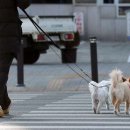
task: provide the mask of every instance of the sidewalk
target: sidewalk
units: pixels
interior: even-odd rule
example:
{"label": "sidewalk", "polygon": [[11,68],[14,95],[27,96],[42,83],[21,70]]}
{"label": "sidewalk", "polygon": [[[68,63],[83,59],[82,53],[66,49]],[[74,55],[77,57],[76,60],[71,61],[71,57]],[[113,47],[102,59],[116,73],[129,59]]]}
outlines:
{"label": "sidewalk", "polygon": [[[17,67],[14,60],[14,65],[11,66],[11,67],[8,84],[8,90],[11,91],[33,91],[33,92],[37,91],[41,92],[42,91],[85,91],[88,89],[87,86],[88,83],[71,70],[66,64],[61,64],[61,59],[56,56],[54,52],[53,52],[50,48],[47,53],[42,55],[41,56],[37,63],[33,65],[25,65],[24,68],[24,82],[26,86],[27,87],[16,87],[17,81]],[[124,42],[97,42],[98,63],[98,67],[99,81],[103,79],[109,79],[108,75],[111,70],[117,67],[118,68],[122,70],[125,74],[126,75],[130,76],[130,63],[127,62],[128,59],[130,54],[130,43],[128,42],[122,43]],[[79,47],[77,55],[77,63],[90,77],[91,75],[90,52],[90,43],[86,42],[81,42],[81,44]],[[75,69],[78,73],[82,74],[80,70],[73,64],[71,64],[71,67]],[[56,49],[55,49],[59,54],[60,56],[60,52]],[[86,76],[85,79],[86,77],[89,82],[89,80]]]}

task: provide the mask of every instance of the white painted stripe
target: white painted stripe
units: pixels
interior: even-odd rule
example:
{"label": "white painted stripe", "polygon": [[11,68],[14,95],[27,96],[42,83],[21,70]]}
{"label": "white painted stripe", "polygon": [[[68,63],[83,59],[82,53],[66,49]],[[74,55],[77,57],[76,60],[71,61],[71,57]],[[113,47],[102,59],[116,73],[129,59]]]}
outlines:
{"label": "white painted stripe", "polygon": [[91,95],[90,92],[89,93],[81,94],[76,94],[68,97],[85,97],[89,95]]}
{"label": "white painted stripe", "polygon": [[121,126],[117,125],[119,126],[0,126],[0,129],[3,130],[10,129],[8,130],[13,129],[20,129],[18,130],[23,129],[35,129],[33,128],[38,129],[104,129],[102,130],[107,129],[122,129],[120,130],[124,129],[127,130],[125,129],[130,129],[130,126]]}
{"label": "white painted stripe", "polygon": [[[63,116],[67,116],[70,117],[70,116],[74,117],[83,116],[81,117],[85,117],[89,114],[78,114],[80,113],[76,114],[78,113],[71,114],[73,113],[69,114],[71,113],[67,114],[69,113],[64,114],[60,114],[56,113],[57,114],[53,113],[49,114],[50,113],[46,114],[24,114],[21,116],[31,116],[29,117],[33,116],[31,117],[35,116],[39,117],[46,116],[55,116],[56,117],[61,116],[59,117]],[[92,116],[90,113],[89,116]],[[112,114],[112,113],[111,112],[111,114]],[[96,115],[96,114],[95,113],[95,115]]]}
{"label": "white painted stripe", "polygon": [[56,103],[78,103],[82,104],[80,103],[87,104],[92,102],[90,101],[91,102],[87,101],[81,101],[83,100],[79,101],[70,101],[72,100],[68,101],[63,101],[61,100],[57,102],[53,102]]}
{"label": "white painted stripe", "polygon": [[42,125],[47,124],[53,124],[51,123],[60,124],[81,124],[90,125],[88,126],[96,124],[104,125],[104,124],[108,125],[112,124],[113,125],[119,124],[117,125],[121,124],[119,125],[129,125],[130,123],[130,122],[124,122],[118,121],[120,122],[115,121],[114,123],[114,121],[110,122],[102,121],[103,122],[99,121],[101,122],[97,121],[90,122],[88,121],[9,121],[7,122],[0,123],[4,125],[6,124],[12,124],[10,125],[15,124],[15,125],[20,124],[44,124]]}
{"label": "white painted stripe", "polygon": [[90,102],[54,102],[51,104],[70,104],[74,105],[72,104],[79,105],[84,105],[82,104],[88,105],[92,105],[92,103]]}
{"label": "white painted stripe", "polygon": [[[60,110],[58,111],[66,109],[67,110],[73,110],[71,109],[76,110],[80,110],[78,109],[83,110],[87,110],[85,111],[90,110],[92,110],[92,106],[80,107],[68,106],[70,107],[58,106],[60,107],[53,106],[55,107],[51,106],[53,107],[48,106],[50,107],[41,107],[37,109],[40,110],[46,110],[44,111],[49,110]],[[110,110],[106,110],[108,109],[104,106],[103,108],[102,106],[101,112],[103,110],[107,111],[114,110],[113,107],[110,107]],[[120,108],[121,111],[124,111],[124,108]]]}
{"label": "white painted stripe", "polygon": [[[36,111],[38,110],[34,111],[30,111],[30,113],[63,113],[61,112],[65,113],[63,112],[68,113],[66,112],[70,113],[72,112],[73,113],[74,112],[79,113],[77,112],[81,113],[80,112],[88,114],[89,113],[93,113],[93,110],[92,109],[88,110],[89,109],[85,110],[75,110],[72,109],[68,110],[59,110],[61,111],[57,110],[52,111],[54,110],[40,110]],[[110,109],[109,111],[105,109],[103,109],[102,108],[101,113],[110,113],[114,114],[114,113],[113,109]],[[104,114],[99,114],[102,115]]]}
{"label": "white painted stripe", "polygon": [[[69,103],[65,102],[66,103],[52,102],[54,103],[43,105],[46,106],[57,105],[55,106],[60,105],[58,106],[62,105],[61,106],[63,105],[68,106],[66,105],[71,105],[74,106],[72,105],[79,106],[83,106],[81,105],[86,106],[92,106],[92,103],[78,103],[80,102],[75,103],[71,102],[73,103]],[[106,106],[106,105],[105,104],[105,106]],[[111,104],[111,106],[112,106],[112,105]]]}
{"label": "white painted stripe", "polygon": [[[52,109],[50,110],[54,109],[52,110],[57,109],[62,109],[60,110],[65,109],[72,109],[76,110],[77,109],[82,109],[80,110],[85,109],[87,109],[87,107],[77,107],[79,106],[75,107],[50,107],[44,106],[46,107],[39,107],[39,109]],[[90,107],[91,109],[91,106]]]}
{"label": "white painted stripe", "polygon": [[79,101],[70,101],[72,100],[68,101],[64,101],[60,100],[60,101],[54,103],[85,103],[83,104],[91,103],[91,101],[87,102],[89,101],[81,101],[83,100]]}
{"label": "white painted stripe", "polygon": [[90,94],[89,96],[79,97],[68,97],[65,99],[91,99],[91,98]]}
{"label": "white painted stripe", "polygon": [[57,107],[55,106],[64,107],[86,107],[91,105],[89,104],[59,104],[51,103],[53,104],[48,104],[44,106],[51,107]]}
{"label": "white painted stripe", "polygon": [[[91,110],[92,108],[92,106],[84,106],[86,107],[82,106],[84,107],[76,106],[77,107],[73,106],[61,106],[63,107],[59,106],[43,106],[45,107],[40,107],[37,109],[42,110],[50,109],[48,110],[54,110],[58,109],[59,110],[60,109],[61,110],[65,109],[70,110],[68,109],[78,110],[76,109],[85,110],[83,109],[87,110]],[[102,107],[101,111],[102,110],[108,110],[104,107],[106,106]],[[124,108],[120,108],[121,110]],[[113,108],[109,108],[112,109],[113,111]]]}
{"label": "white painted stripe", "polygon": [[[92,103],[91,102],[87,103],[89,102],[84,103],[80,103],[80,102],[75,103],[71,102],[73,103],[63,102],[54,102],[51,104],[47,104],[44,106],[50,107],[54,107],[52,106],[57,107],[63,107],[61,106],[65,107],[63,106],[68,107],[70,106],[75,107],[73,106],[78,107],[92,107]],[[121,104],[120,107],[120,109],[124,109],[125,105],[126,104]],[[110,104],[110,108],[113,108],[113,106],[114,105]],[[106,107],[105,103],[102,108]]]}
{"label": "white painted stripe", "polygon": [[10,93],[8,94],[11,96],[35,96],[39,95],[43,95],[45,94],[41,94],[39,93],[40,94],[30,93],[23,93],[25,94],[17,93],[12,93],[14,94]]}
{"label": "white painted stripe", "polygon": [[91,96],[88,96],[84,97],[68,97],[64,99],[67,99],[74,100],[87,99],[91,99]]}
{"label": "white painted stripe", "polygon": [[64,101],[81,101],[79,100],[88,101],[86,100],[90,101],[91,99],[92,98],[83,99],[85,98],[81,99],[75,99],[77,98],[73,99],[68,98],[66,99],[61,100]]}
{"label": "white painted stripe", "polygon": [[70,97],[77,96],[75,97],[80,96],[78,97],[90,95],[90,92],[85,90],[85,92],[81,93],[76,93],[68,96]]}
{"label": "white painted stripe", "polygon": [[13,98],[12,102],[19,102],[24,101],[26,100],[20,99],[16,100],[18,99],[14,100]]}
{"label": "white painted stripe", "polygon": [[24,114],[21,116],[57,116],[55,117],[62,116],[87,116],[84,114]]}
{"label": "white painted stripe", "polygon": [[[71,110],[73,111],[32,111],[29,113],[36,114],[48,114],[52,113],[53,114],[57,113],[62,114],[62,113],[64,114],[67,113],[65,114],[69,113],[71,114],[71,113],[75,114],[73,113],[82,114],[86,114],[90,113],[93,114],[93,111],[90,110],[86,111],[77,111]],[[112,115],[113,111],[100,111],[105,114],[106,113],[111,113]]]}
{"label": "white painted stripe", "polygon": [[68,96],[68,98],[84,98],[91,97],[91,94],[87,94],[85,95],[78,95]]}
{"label": "white painted stripe", "polygon": [[27,96],[26,98],[26,96],[24,97],[20,96],[22,97],[11,97],[12,100],[16,100],[20,99],[18,100],[23,99],[30,99],[36,97],[34,96],[30,96],[32,97]]}
{"label": "white painted stripe", "polygon": [[[49,104],[45,105],[45,107],[81,107],[92,108],[92,104]],[[102,108],[106,109],[106,106],[104,104]],[[113,108],[112,104],[111,106],[110,104],[110,108]],[[121,110],[121,107],[120,108]]]}
{"label": "white painted stripe", "polygon": [[127,121],[128,120],[129,122],[130,118],[122,117],[112,117],[112,115],[109,115],[109,117],[104,117],[106,116],[102,117],[98,117],[89,115],[91,116],[89,117],[61,117],[51,116],[37,117],[30,117],[32,116],[28,117],[25,116],[21,117],[14,117],[13,119],[23,120],[23,119],[27,120],[31,120],[31,119],[35,120],[39,120],[39,119],[43,120],[47,119],[62,120],[68,120],[66,119],[72,120],[76,120],[74,119],[79,120],[97,120],[95,121],[99,120],[103,121],[103,120],[107,121],[105,120],[112,120],[112,121],[117,120],[121,120],[125,121],[123,120]]}
{"label": "white painted stripe", "polygon": [[15,99],[13,100],[17,99],[15,100],[22,99],[30,99],[34,97],[42,95],[43,94],[14,94],[10,95],[10,96],[12,100]]}

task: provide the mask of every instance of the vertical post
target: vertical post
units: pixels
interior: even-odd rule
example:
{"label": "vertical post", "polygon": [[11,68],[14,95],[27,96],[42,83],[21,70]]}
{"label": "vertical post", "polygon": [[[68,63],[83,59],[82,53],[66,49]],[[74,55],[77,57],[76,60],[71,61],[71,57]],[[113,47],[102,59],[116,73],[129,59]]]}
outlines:
{"label": "vertical post", "polygon": [[24,87],[25,86],[24,83],[24,71],[23,67],[24,69],[23,58],[23,41],[22,39],[21,44],[20,50],[17,57],[17,86],[20,87]]}
{"label": "vertical post", "polygon": [[96,41],[96,37],[90,37],[89,39],[90,43],[90,47],[91,57],[91,65],[92,79],[93,81],[98,82],[98,71],[97,58],[97,48]]}

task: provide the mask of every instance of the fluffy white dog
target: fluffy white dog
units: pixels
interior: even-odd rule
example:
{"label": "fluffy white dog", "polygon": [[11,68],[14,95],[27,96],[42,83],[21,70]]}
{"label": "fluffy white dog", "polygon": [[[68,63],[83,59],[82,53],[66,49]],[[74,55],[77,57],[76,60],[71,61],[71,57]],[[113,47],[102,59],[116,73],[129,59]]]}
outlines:
{"label": "fluffy white dog", "polygon": [[102,81],[98,83],[97,83],[93,81],[92,80],[89,84],[89,89],[91,96],[92,104],[92,108],[95,114],[97,113],[98,115],[100,112],[102,106],[104,106],[102,105],[106,103],[106,106],[109,111],[109,91],[110,81],[104,80]]}
{"label": "fluffy white dog", "polygon": [[110,94],[111,100],[115,110],[114,109],[115,114],[117,114],[121,111],[119,111],[120,105],[123,101],[124,102],[126,103],[126,111],[125,109],[126,114],[129,114],[130,98],[130,81],[129,77],[128,79],[125,79],[123,75],[121,70],[117,69],[113,70],[111,70],[113,71],[109,74],[111,79]]}

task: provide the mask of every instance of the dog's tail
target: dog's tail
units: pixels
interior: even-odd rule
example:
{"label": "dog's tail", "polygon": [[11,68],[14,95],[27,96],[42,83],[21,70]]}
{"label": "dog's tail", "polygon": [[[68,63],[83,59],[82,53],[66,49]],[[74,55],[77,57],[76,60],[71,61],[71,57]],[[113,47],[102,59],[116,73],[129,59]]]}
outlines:
{"label": "dog's tail", "polygon": [[113,85],[111,86],[115,87],[118,85],[116,84],[123,82],[123,76],[122,71],[118,69],[116,69],[112,70],[112,71],[109,75],[112,81],[112,82]]}

